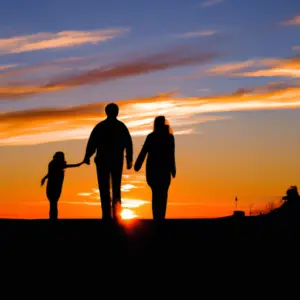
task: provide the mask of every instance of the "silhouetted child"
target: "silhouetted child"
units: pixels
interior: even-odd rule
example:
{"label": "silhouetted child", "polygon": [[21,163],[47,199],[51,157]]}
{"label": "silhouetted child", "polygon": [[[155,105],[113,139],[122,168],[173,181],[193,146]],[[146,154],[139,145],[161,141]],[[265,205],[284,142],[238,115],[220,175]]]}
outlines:
{"label": "silhouetted child", "polygon": [[65,156],[63,152],[56,152],[53,157],[52,161],[48,164],[48,174],[43,178],[41,182],[41,186],[43,186],[46,179],[48,179],[46,190],[46,194],[50,204],[49,218],[52,220],[57,220],[58,214],[58,201],[60,197],[62,189],[64,178],[64,170],[67,168],[72,168],[82,166],[83,162],[76,164],[72,164],[68,165],[65,160]]}

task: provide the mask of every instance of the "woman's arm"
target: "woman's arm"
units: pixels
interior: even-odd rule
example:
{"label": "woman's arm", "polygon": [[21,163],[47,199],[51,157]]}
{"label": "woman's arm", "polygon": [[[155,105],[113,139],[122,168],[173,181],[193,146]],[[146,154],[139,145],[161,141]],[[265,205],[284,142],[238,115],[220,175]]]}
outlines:
{"label": "woman's arm", "polygon": [[79,162],[81,163],[73,164],[66,164],[65,168],[64,166],[65,170],[67,168],[73,168],[81,166],[84,162]]}
{"label": "woman's arm", "polygon": [[134,168],[135,171],[139,171],[141,168],[148,152],[149,136],[146,139],[146,140],[137,158],[135,163]]}
{"label": "woman's arm", "polygon": [[48,174],[44,176],[41,181],[41,186],[43,186],[45,182],[45,180],[48,178]]}

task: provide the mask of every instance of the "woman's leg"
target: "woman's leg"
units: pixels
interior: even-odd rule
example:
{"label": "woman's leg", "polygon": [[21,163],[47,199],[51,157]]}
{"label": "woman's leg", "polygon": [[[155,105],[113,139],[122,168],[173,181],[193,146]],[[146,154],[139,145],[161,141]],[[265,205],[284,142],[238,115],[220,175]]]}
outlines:
{"label": "woman's leg", "polygon": [[151,187],[152,193],[152,211],[154,220],[164,220],[166,213],[168,196],[168,192],[171,181],[171,177],[169,171],[164,169],[153,169],[148,171],[147,176],[147,184]]}
{"label": "woman's leg", "polygon": [[160,220],[164,220],[166,216],[167,205],[168,197],[168,193],[171,181],[171,177],[169,172],[167,171],[161,173],[161,178],[159,188],[159,197],[160,201],[159,212],[159,218]]}
{"label": "woman's leg", "polygon": [[169,186],[165,187],[161,186],[154,186],[156,187],[152,187],[152,205],[153,219],[156,220],[164,220],[165,218],[167,205],[168,195],[168,190]]}
{"label": "woman's leg", "polygon": [[151,187],[152,193],[152,211],[154,221],[159,219],[159,192],[157,188],[158,187]]}
{"label": "woman's leg", "polygon": [[166,215],[167,206],[168,196],[168,192],[169,186],[162,188],[161,191],[161,198],[160,213],[159,211],[160,215],[159,218],[162,220],[164,220]]}

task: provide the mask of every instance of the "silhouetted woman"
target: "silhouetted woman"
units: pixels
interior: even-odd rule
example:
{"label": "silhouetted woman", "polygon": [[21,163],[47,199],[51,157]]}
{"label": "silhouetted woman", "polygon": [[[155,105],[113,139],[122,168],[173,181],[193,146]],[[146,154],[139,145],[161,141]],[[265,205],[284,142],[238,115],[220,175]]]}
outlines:
{"label": "silhouetted woman", "polygon": [[134,166],[135,172],[140,170],[147,155],[148,154],[146,165],[146,180],[152,191],[152,204],[153,220],[161,220],[165,219],[169,187],[171,182],[171,174],[174,179],[176,175],[175,152],[175,142],[173,134],[171,133],[164,116],[159,116],[155,118],[153,132],[148,135]]}
{"label": "silhouetted woman", "polygon": [[58,216],[58,201],[60,197],[62,189],[64,178],[64,170],[67,168],[71,168],[78,167],[83,164],[83,162],[76,164],[67,165],[65,160],[65,156],[63,152],[56,152],[53,157],[52,161],[48,164],[48,174],[43,178],[41,182],[41,186],[43,186],[46,179],[48,179],[46,190],[46,194],[50,204],[49,218],[52,220],[56,220]]}

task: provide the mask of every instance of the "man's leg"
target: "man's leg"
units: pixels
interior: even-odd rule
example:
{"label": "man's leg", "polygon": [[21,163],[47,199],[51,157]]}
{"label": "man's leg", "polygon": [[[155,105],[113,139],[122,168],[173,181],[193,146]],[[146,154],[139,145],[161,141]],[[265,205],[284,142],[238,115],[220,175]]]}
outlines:
{"label": "man's leg", "polygon": [[58,201],[53,200],[51,201],[50,202],[50,207],[49,216],[50,220],[57,220],[58,215],[57,202]]}
{"label": "man's leg", "polygon": [[98,180],[98,184],[100,195],[101,204],[102,212],[102,219],[111,219],[110,194],[110,182],[109,171],[107,167],[107,166],[96,164],[97,176]]}
{"label": "man's leg", "polygon": [[114,166],[111,173],[112,177],[112,189],[113,199],[112,203],[113,207],[113,216],[114,218],[118,218],[121,208],[121,184],[122,178],[123,164],[119,164],[119,165]]}

